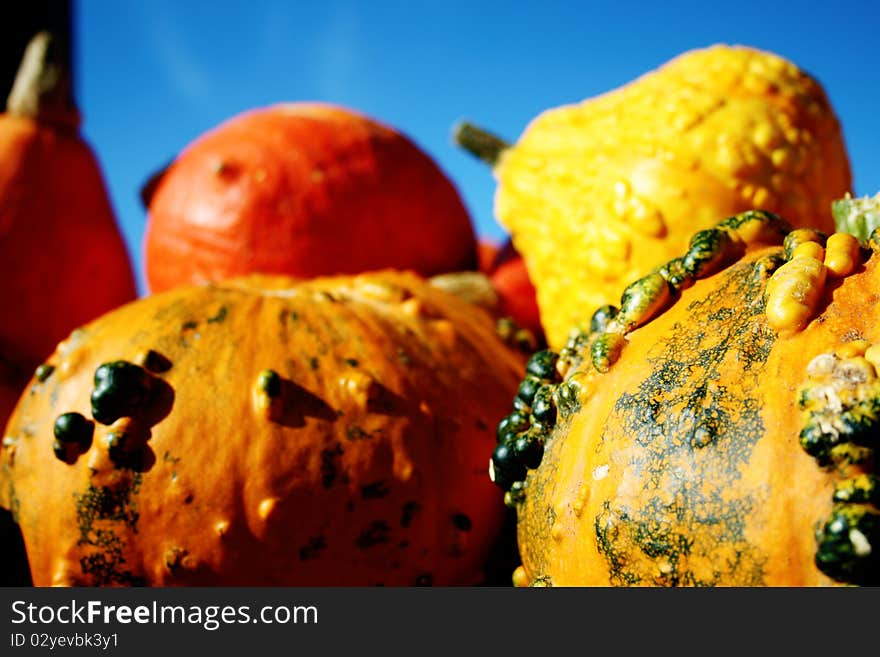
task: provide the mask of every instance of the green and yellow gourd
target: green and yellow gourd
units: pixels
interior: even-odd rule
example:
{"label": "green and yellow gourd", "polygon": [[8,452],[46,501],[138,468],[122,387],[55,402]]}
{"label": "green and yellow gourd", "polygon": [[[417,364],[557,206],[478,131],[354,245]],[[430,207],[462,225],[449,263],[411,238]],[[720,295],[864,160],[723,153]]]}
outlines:
{"label": "green and yellow gourd", "polygon": [[[852,234],[793,229],[775,214],[750,210],[693,236],[687,251],[627,287],[618,303],[595,312],[590,330],[574,335],[561,351],[538,351],[528,363],[512,412],[498,426],[498,444],[490,462],[490,477],[505,490],[505,503],[516,508],[521,567],[513,574],[517,585],[767,586],[874,585],[880,583],[880,481],[875,467],[880,438],[880,230],[861,242]],[[880,207],[880,195],[872,201],[846,199],[834,210],[849,226],[871,227],[864,219]]]}

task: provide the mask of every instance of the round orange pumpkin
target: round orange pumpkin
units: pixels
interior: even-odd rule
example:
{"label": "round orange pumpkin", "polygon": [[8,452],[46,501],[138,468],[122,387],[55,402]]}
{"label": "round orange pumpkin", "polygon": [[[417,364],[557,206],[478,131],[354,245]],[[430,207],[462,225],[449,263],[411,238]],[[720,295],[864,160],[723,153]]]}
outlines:
{"label": "round orange pumpkin", "polygon": [[36,367],[72,329],[136,297],[135,282],[126,247],[120,235],[96,157],[78,133],[80,118],[71,98],[67,73],[49,34],[41,33],[30,42],[8,101],[7,111],[0,116],[0,281],[0,304],[6,311],[0,326],[0,421],[6,418],[16,398]]}
{"label": "round orange pumpkin", "polygon": [[694,236],[688,252],[629,286],[617,306],[598,310],[589,333],[574,335],[561,353],[539,352],[529,363],[513,414],[502,420],[491,469],[495,481],[507,489],[506,501],[517,509],[521,567],[515,572],[515,583],[536,585],[749,586],[815,586],[842,583],[876,585],[880,580],[880,482],[875,467],[880,438],[880,257],[841,232],[827,238],[816,230],[791,230],[775,215],[751,211]]}
{"label": "round orange pumpkin", "polygon": [[49,358],[20,401],[8,425],[0,463],[0,503],[13,511],[23,533],[35,585],[454,585],[482,583],[488,554],[496,543],[504,513],[500,492],[485,478],[485,464],[495,442],[494,425],[514,392],[525,358],[498,339],[491,314],[409,273],[386,272],[296,282],[284,277],[254,276],[209,286],[180,288],[133,302],[72,333]]}
{"label": "round orange pumpkin", "polygon": [[252,110],[231,119],[191,143],[160,177],[152,181],[148,199],[148,222],[145,238],[145,270],[150,290],[161,291],[181,284],[213,281],[251,273],[283,274],[300,277],[354,273],[385,268],[415,271],[427,275],[477,268],[477,244],[470,217],[454,185],[425,152],[399,131],[348,108],[318,103],[287,103]]}

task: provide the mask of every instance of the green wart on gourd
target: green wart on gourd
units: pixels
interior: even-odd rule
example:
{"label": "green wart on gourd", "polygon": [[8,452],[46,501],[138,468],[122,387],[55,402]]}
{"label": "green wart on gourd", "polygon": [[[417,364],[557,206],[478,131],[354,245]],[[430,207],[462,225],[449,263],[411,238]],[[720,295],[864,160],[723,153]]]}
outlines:
{"label": "green wart on gourd", "polygon": [[55,439],[53,443],[53,451],[58,459],[70,465],[76,462],[79,456],[85,453],[91,447],[94,433],[94,423],[79,413],[73,412],[69,412],[59,415],[54,424],[53,431]]}
{"label": "green wart on gourd", "polygon": [[[162,387],[169,387],[150,372],[166,372],[171,366],[167,358],[152,350],[148,350],[138,358],[144,366],[121,359],[104,363],[96,369],[93,379],[94,387],[90,396],[92,421],[76,411],[63,413],[55,419],[52,448],[56,458],[71,466],[92,447],[96,423],[111,427],[102,442],[115,466],[141,471],[150,465],[151,457],[145,446],[150,437],[150,427],[170,411],[170,403],[161,399]],[[50,364],[39,367],[36,375],[39,380],[41,369],[47,379],[55,369]]]}
{"label": "green wart on gourd", "polygon": [[105,425],[110,425],[121,417],[132,416],[145,409],[151,400],[154,377],[141,366],[125,360],[118,360],[102,364],[97,369],[94,376],[94,389],[91,395],[92,416],[98,422]]}
{"label": "green wart on gourd", "polygon": [[271,420],[277,419],[283,408],[282,392],[283,388],[283,380],[275,370],[267,369],[259,373],[253,386],[253,402],[255,411]]}
{"label": "green wart on gourd", "polygon": [[807,367],[807,379],[798,394],[798,405],[803,410],[804,425],[799,435],[801,446],[821,467],[836,469],[844,478],[836,484],[832,499],[834,505],[830,516],[817,531],[816,565],[823,573],[836,580],[859,585],[875,585],[880,583],[880,561],[874,552],[880,545],[880,479],[875,474],[863,472],[847,477],[847,467],[872,462],[880,443],[880,378],[876,369],[880,364],[880,345],[872,345],[862,339],[845,344],[834,353],[822,354],[813,358]]}
{"label": "green wart on gourd", "polygon": [[570,413],[574,407],[571,392],[566,384],[562,382],[564,367],[561,363],[559,354],[545,348],[532,354],[525,367],[526,374],[513,401],[512,412],[499,422],[496,433],[498,443],[489,462],[489,475],[491,480],[506,491],[505,502],[509,507],[521,500],[522,487],[521,483],[526,477],[528,470],[537,468],[542,460],[545,444],[557,420],[560,411],[564,414]]}
{"label": "green wart on gourd", "polygon": [[715,227],[695,233],[684,256],[671,260],[628,286],[622,294],[619,307],[607,306],[598,309],[591,320],[592,341],[589,348],[593,365],[598,372],[607,372],[619,358],[626,343],[626,334],[652,320],[668,307],[681,291],[691,286],[696,280],[711,275],[742,255],[749,244],[781,244],[791,228],[779,215],[762,211],[748,211],[723,220]]}

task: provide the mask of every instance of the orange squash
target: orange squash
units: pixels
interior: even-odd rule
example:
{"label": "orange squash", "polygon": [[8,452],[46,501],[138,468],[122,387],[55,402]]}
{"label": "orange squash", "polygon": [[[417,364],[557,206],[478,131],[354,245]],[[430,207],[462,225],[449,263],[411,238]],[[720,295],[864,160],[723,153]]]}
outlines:
{"label": "orange squash", "polygon": [[811,229],[791,230],[777,215],[749,211],[693,236],[686,254],[667,263],[627,287],[618,305],[595,313],[590,331],[575,335],[559,353],[544,351],[532,357],[512,415],[502,421],[490,472],[517,511],[521,566],[515,573],[515,583],[536,585],[749,586],[821,586],[842,583],[876,585],[880,580],[880,481],[875,468],[880,436],[880,256],[865,247],[849,234],[826,235]]}
{"label": "orange squash", "polygon": [[0,304],[6,311],[0,326],[0,421],[6,418],[14,401],[36,367],[72,329],[136,297],[135,282],[126,247],[119,232],[97,160],[78,132],[80,118],[71,98],[67,73],[49,34],[41,33],[30,42],[8,101],[7,111],[0,116],[0,281]]}
{"label": "orange squash", "polygon": [[500,492],[486,479],[484,465],[494,446],[494,424],[513,395],[525,357],[500,341],[492,315],[410,273],[387,272],[299,281],[281,277],[255,276],[210,286],[182,287],[135,301],[72,333],[39,370],[9,421],[0,462],[0,505],[12,510],[23,533],[35,585],[457,585],[482,583],[488,554],[496,545],[504,514]]}
{"label": "orange squash", "polygon": [[144,248],[147,283],[152,291],[162,291],[181,284],[220,280],[250,273],[283,274],[300,277],[353,273],[384,268],[411,270],[427,275],[477,268],[477,242],[469,215],[455,187],[432,159],[411,140],[393,128],[345,107],[313,103],[286,103],[252,110],[231,119],[191,143],[162,175],[153,178],[147,187],[148,219]]}

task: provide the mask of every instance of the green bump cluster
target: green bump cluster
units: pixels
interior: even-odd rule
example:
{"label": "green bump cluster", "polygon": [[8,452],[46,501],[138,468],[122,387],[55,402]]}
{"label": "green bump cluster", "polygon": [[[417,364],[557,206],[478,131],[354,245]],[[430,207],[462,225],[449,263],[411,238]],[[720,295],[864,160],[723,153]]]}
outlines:
{"label": "green bump cluster", "polygon": [[[497,428],[497,445],[490,460],[489,471],[491,480],[506,491],[505,502],[510,506],[522,499],[524,481],[528,470],[538,468],[543,457],[545,443],[556,422],[561,399],[560,391],[566,388],[558,369],[559,354],[545,349],[534,353],[527,363],[524,378],[513,401],[513,411],[500,421]],[[563,406],[570,405],[570,400],[564,400]]]}
{"label": "green bump cluster", "polygon": [[[808,369],[809,379],[798,395],[798,405],[804,412],[805,422],[799,436],[801,447],[823,467],[842,469],[852,465],[863,466],[874,463],[877,448],[880,444],[880,382],[875,371],[860,358],[843,359],[831,354],[824,354],[814,359]],[[830,516],[817,530],[816,566],[828,576],[838,581],[859,585],[880,585],[880,479],[874,473],[862,472],[837,482],[833,495],[833,509]]]}
{"label": "green bump cluster", "polygon": [[70,465],[76,462],[79,456],[87,451],[91,447],[94,430],[94,423],[75,411],[61,414],[56,420],[53,429],[55,439],[53,443],[53,451],[58,459]]}
{"label": "green bump cluster", "polygon": [[[90,449],[93,441],[95,422],[110,426],[123,417],[147,419],[157,391],[156,378],[144,367],[122,359],[101,364],[96,370],[94,376],[94,388],[90,396],[92,421],[79,413],[69,412],[61,415],[55,420],[53,450],[58,459],[72,466],[79,457]],[[118,466],[139,470],[145,466],[147,457],[145,446],[150,436],[149,429],[141,423],[137,422],[131,426],[119,427],[108,433],[104,440],[111,460]],[[52,369],[44,369],[45,377],[51,376]],[[147,358],[155,366],[156,358]]]}
{"label": "green bump cluster", "polygon": [[790,233],[790,226],[776,214],[753,210],[724,219],[716,227],[696,232],[690,240],[688,251],[684,256],[670,260],[628,286],[621,295],[620,307],[604,306],[594,313],[590,327],[594,335],[589,349],[593,366],[598,372],[607,372],[618,359],[625,344],[625,334],[648,322],[663,311],[681,291],[689,287],[698,279],[709,276],[743,253],[747,244],[755,242],[779,243]]}
{"label": "green bump cluster", "polygon": [[94,376],[94,389],[91,395],[92,416],[99,423],[109,425],[122,417],[133,415],[144,407],[149,401],[152,389],[152,377],[143,367],[124,360],[118,360],[102,364],[97,369]]}

